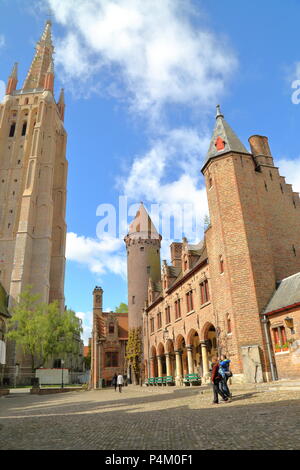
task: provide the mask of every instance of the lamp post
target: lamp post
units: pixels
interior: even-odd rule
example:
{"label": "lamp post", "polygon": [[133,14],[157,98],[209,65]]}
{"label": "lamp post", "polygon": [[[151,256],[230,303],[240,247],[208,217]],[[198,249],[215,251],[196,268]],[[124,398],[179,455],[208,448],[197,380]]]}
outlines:
{"label": "lamp post", "polygon": [[62,372],[62,389],[64,387],[63,380],[63,369],[64,361],[62,358],[61,362]]}

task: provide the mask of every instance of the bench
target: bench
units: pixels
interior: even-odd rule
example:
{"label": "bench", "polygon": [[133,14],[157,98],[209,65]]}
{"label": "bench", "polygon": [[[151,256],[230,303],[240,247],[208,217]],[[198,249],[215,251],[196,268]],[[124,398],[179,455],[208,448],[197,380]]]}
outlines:
{"label": "bench", "polygon": [[159,385],[163,385],[164,383],[164,377],[158,377],[154,380],[156,380],[156,384]]}
{"label": "bench", "polygon": [[155,378],[148,378],[148,385],[152,385],[151,386],[155,385]]}
{"label": "bench", "polygon": [[189,385],[201,385],[201,378],[197,375],[199,374],[186,374],[183,381],[186,386]]}
{"label": "bench", "polygon": [[175,382],[173,376],[167,376],[165,377],[164,378],[165,384],[168,385],[175,385]]}

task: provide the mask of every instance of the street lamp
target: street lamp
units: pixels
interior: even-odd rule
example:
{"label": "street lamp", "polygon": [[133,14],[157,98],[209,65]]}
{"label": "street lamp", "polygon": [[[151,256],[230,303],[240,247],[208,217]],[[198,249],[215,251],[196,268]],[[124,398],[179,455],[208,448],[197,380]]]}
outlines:
{"label": "street lamp", "polygon": [[62,389],[64,387],[63,380],[63,369],[64,361],[62,358],[61,362],[62,372]]}

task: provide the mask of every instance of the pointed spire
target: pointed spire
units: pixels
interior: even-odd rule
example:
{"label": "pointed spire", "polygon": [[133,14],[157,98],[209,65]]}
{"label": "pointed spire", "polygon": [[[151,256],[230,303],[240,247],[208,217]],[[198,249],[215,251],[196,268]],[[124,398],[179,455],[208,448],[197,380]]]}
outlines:
{"label": "pointed spire", "polygon": [[31,65],[23,86],[23,90],[27,90],[43,88],[45,84],[45,77],[49,70],[49,66],[51,72],[54,73],[53,64],[53,59],[52,57],[54,48],[53,47],[51,33],[51,21],[47,20],[43,33],[40,39],[37,43],[36,48],[36,52]]}
{"label": "pointed spire", "polygon": [[59,100],[57,104],[59,113],[62,121],[64,121],[65,106],[64,89],[65,88],[62,88],[60,94]]}
{"label": "pointed spire", "polygon": [[52,39],[51,32],[52,24],[51,20],[47,20],[46,23],[45,28],[40,40],[41,42],[44,41],[48,44],[52,46]]}
{"label": "pointed spire", "polygon": [[226,121],[225,122],[224,116],[221,112],[220,105],[217,105],[217,109],[216,120],[215,128],[211,140],[210,145],[205,161],[202,171],[210,159],[216,157],[225,153],[230,152],[249,153],[245,147],[234,132]]}
{"label": "pointed spire", "polygon": [[8,95],[12,94],[12,92],[16,90],[16,88],[18,80],[18,63],[15,63],[13,67],[12,71],[10,75],[7,83],[6,94]]}
{"label": "pointed spire", "polygon": [[218,105],[216,106],[217,110],[216,119],[219,117],[225,118],[223,117],[225,116],[221,113],[220,106],[220,105]]}
{"label": "pointed spire", "polygon": [[52,92],[53,94],[54,90],[54,65],[52,57],[45,77],[44,84],[44,89]]}
{"label": "pointed spire", "polygon": [[141,202],[138,210],[136,214],[135,218],[129,227],[129,235],[133,235],[138,238],[140,237],[143,238],[157,239],[161,238],[156,229],[151,219],[142,202]]}

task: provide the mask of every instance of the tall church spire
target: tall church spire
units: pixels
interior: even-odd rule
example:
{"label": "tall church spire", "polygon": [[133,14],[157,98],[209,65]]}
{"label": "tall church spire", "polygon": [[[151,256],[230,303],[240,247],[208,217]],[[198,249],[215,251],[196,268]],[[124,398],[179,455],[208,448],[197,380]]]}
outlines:
{"label": "tall church spire", "polygon": [[37,43],[36,48],[36,52],[31,65],[23,86],[23,90],[43,89],[45,84],[45,78],[49,68],[52,69],[52,63],[53,59],[52,57],[54,49],[52,42],[51,32],[51,28],[52,24],[50,20],[47,20],[43,33],[40,39]]}

